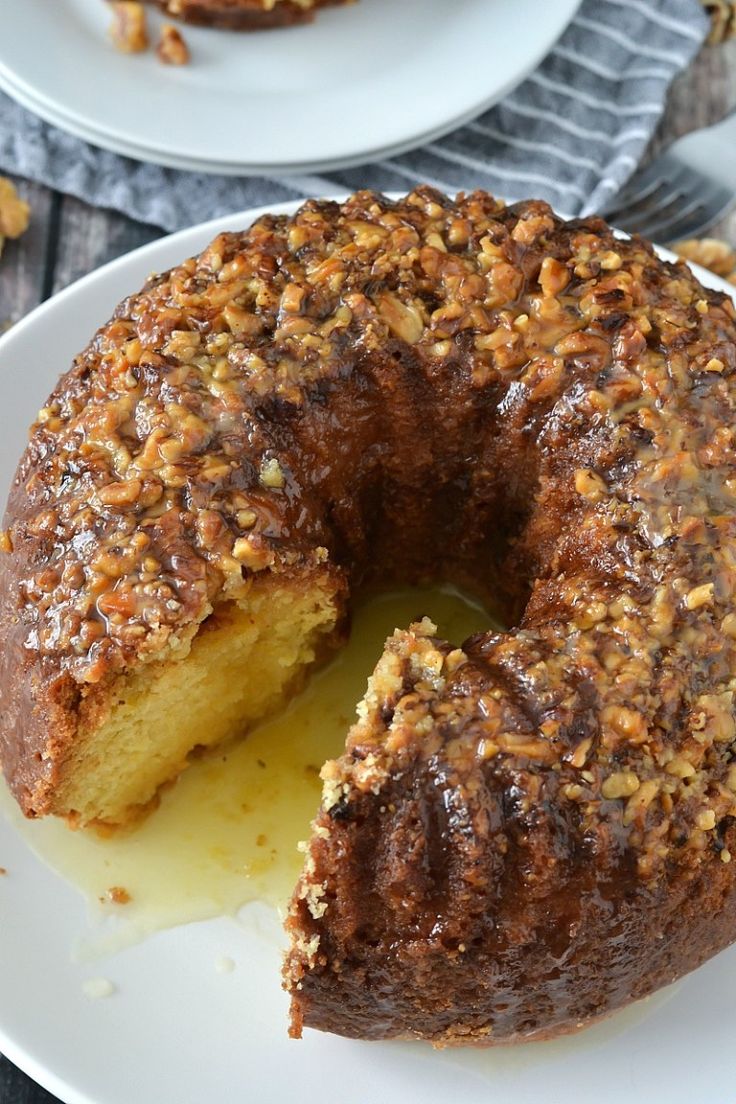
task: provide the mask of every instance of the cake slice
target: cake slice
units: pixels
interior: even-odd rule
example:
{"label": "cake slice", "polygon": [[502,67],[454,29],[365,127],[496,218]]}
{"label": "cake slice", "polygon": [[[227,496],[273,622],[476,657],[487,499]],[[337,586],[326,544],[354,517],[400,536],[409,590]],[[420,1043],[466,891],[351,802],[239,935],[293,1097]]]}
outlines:
{"label": "cake slice", "polygon": [[[631,851],[613,800],[575,803],[583,786],[571,779],[572,765],[560,760],[540,729],[545,707],[526,701],[523,687],[540,674],[531,661],[503,672],[502,636],[476,635],[457,648],[435,637],[436,628],[427,618],[390,638],[371,678],[342,757],[323,766],[324,796],[305,849],[305,863],[285,921],[290,944],[283,971],[284,987],[291,995],[291,1035],[299,1039],[305,1026],[357,1039],[424,1039],[436,1046],[485,1046],[542,1040],[575,1032],[669,983],[704,962],[709,948],[726,946],[734,934],[727,904],[728,864],[715,862],[707,875],[693,867],[665,881],[641,879],[641,851]],[[492,679],[483,659],[498,645]]]}
{"label": "cake slice", "polygon": [[353,0],[148,0],[155,3],[168,14],[191,23],[226,29],[250,31],[310,22],[318,8],[341,5],[353,2]]}

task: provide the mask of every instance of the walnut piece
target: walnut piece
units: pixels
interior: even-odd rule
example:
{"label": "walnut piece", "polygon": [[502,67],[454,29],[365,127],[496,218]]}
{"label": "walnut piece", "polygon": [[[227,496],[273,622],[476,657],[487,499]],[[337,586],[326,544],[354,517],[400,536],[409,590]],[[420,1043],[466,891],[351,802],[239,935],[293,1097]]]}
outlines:
{"label": "walnut piece", "polygon": [[135,53],[145,51],[148,47],[149,43],[145,10],[142,3],[137,0],[112,0],[111,7],[113,15],[113,22],[110,29],[110,36],[117,49],[125,53]]}
{"label": "walnut piece", "polygon": [[711,19],[711,29],[708,41],[709,45],[717,45],[736,37],[736,2],[732,0],[703,0],[704,6]]}
{"label": "walnut piece", "polygon": [[19,197],[13,184],[8,178],[0,177],[0,255],[6,238],[17,238],[24,233],[28,226],[30,211],[29,205]]}
{"label": "walnut piece", "polygon": [[131,895],[128,890],[120,886],[113,886],[108,889],[106,895],[106,899],[112,903],[122,905],[130,903],[131,899]]}
{"label": "walnut piece", "polygon": [[171,65],[183,65],[188,64],[190,57],[190,52],[185,40],[177,28],[170,24],[164,24],[161,29],[161,34],[157,49],[157,56],[163,63]]}
{"label": "walnut piece", "polygon": [[736,283],[736,251],[727,242],[713,238],[682,240],[674,246],[675,253],[684,259],[697,264],[732,282]]}

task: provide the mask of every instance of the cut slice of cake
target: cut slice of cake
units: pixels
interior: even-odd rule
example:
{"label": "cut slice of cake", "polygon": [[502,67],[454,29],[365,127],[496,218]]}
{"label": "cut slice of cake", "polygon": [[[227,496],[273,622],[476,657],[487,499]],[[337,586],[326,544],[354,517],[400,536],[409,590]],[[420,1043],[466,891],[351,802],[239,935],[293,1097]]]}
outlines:
{"label": "cut slice of cake", "polygon": [[155,3],[169,15],[191,23],[233,30],[255,30],[294,25],[311,21],[318,9],[330,6],[346,5],[354,0],[148,0]]}

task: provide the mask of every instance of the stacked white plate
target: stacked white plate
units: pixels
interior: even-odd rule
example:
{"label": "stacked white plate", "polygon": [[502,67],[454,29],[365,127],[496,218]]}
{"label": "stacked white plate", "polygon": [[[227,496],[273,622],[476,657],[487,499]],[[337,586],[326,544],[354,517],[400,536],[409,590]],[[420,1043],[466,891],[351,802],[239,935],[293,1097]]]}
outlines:
{"label": "stacked white plate", "polygon": [[[317,172],[381,159],[434,139],[475,116],[503,96],[536,66],[568,24],[580,0],[365,0],[351,7],[328,9],[311,25],[247,35],[197,28],[184,29],[193,56],[188,66],[163,66],[152,50],[135,56],[118,53],[107,36],[110,14],[103,0],[24,0],[3,5],[0,39],[0,87],[40,117],[94,144],[134,158],[181,169],[243,175]],[[150,14],[153,40],[161,17]]]}

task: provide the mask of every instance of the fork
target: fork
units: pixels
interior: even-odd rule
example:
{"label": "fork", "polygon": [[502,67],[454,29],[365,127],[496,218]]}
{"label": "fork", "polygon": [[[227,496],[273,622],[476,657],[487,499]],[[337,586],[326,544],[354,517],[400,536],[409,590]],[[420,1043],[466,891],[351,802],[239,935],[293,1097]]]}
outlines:
{"label": "fork", "polygon": [[666,245],[688,238],[703,236],[736,201],[736,113],[728,118],[715,126],[680,139],[671,152],[659,157],[635,177],[615,198],[605,212],[607,220],[628,233],[636,233]]}

